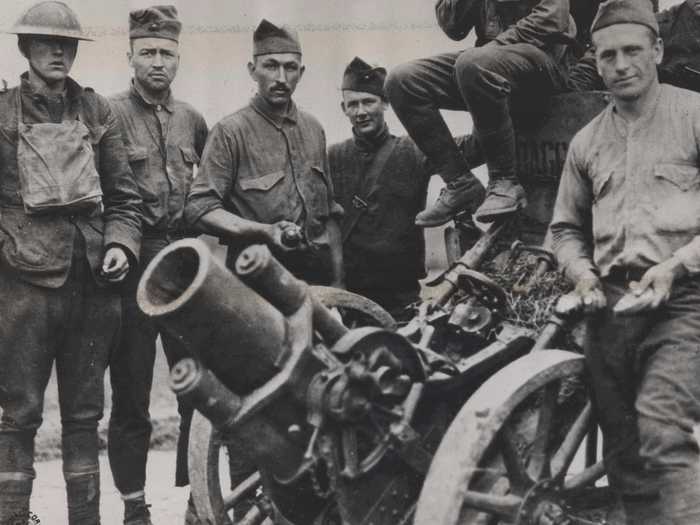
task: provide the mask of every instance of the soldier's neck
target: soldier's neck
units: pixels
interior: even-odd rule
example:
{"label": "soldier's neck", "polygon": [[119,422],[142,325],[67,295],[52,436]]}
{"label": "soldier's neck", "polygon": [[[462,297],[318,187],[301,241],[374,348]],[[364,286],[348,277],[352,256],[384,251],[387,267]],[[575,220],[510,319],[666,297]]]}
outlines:
{"label": "soldier's neck", "polygon": [[648,114],[653,110],[661,90],[661,86],[658,81],[655,81],[646,92],[639,97],[633,100],[615,99],[615,109],[619,116],[623,118],[626,122],[631,123]]}
{"label": "soldier's neck", "polygon": [[65,93],[66,87],[66,83],[65,79],[54,82],[48,82],[40,76],[30,67],[28,73],[28,80],[33,92],[49,96],[61,95]]}
{"label": "soldier's neck", "polygon": [[154,106],[163,105],[168,101],[170,94],[170,90],[168,87],[167,89],[155,92],[152,90],[147,90],[138,80],[134,78],[134,85],[136,89],[142,98],[148,103]]}

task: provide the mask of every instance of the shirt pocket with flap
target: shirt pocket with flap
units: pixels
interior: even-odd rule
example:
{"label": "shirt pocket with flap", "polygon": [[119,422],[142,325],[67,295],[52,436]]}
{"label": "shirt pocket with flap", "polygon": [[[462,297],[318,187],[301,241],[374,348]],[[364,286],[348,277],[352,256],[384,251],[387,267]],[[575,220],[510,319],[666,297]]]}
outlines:
{"label": "shirt pocket with flap", "polygon": [[669,182],[685,193],[686,192],[694,189],[697,191],[700,181],[700,175],[697,166],[679,164],[657,164],[654,168],[654,176]]}
{"label": "shirt pocket with flap", "polygon": [[193,168],[194,165],[198,165],[200,161],[200,157],[193,148],[185,146],[179,146],[180,151],[181,151],[184,162],[188,167]]}
{"label": "shirt pocket with flap", "polygon": [[700,173],[697,166],[686,164],[660,163],[654,166],[652,186],[647,192],[650,196],[650,211],[657,229],[661,232],[696,235],[700,230]]}
{"label": "shirt pocket with flap", "polygon": [[260,222],[273,223],[282,220],[295,220],[295,208],[299,202],[292,176],[284,170],[279,170],[257,177],[239,178],[237,183],[240,190],[239,194],[253,214],[251,218]]}
{"label": "shirt pocket with flap", "polygon": [[149,159],[148,150],[146,147],[130,146],[127,149],[128,160],[136,183],[141,194],[142,198],[145,203],[158,203],[158,198],[157,190],[153,185],[153,181],[150,180]]}

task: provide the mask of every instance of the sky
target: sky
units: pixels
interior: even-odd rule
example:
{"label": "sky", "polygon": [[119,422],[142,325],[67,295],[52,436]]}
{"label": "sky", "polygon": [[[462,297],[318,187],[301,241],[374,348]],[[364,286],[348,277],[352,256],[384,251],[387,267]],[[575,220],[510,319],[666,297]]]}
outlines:
{"label": "sky", "polygon": [[[208,28],[234,27],[243,28],[253,28],[262,17],[299,26],[312,25],[346,30],[359,27],[406,28],[434,26],[433,1],[428,0],[170,0],[176,6],[186,24]],[[126,14],[129,10],[150,5],[157,2],[142,0],[66,0],[79,13],[82,24],[92,28],[126,29]],[[3,0],[3,8],[0,12],[0,27],[8,27],[26,7],[33,4],[35,0]],[[674,4],[679,0],[661,0],[662,9]]]}

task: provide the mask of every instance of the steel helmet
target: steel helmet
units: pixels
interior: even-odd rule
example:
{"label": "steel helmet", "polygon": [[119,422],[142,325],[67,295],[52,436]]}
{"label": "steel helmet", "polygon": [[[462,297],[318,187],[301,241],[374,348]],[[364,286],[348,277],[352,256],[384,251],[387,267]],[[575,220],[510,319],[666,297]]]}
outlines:
{"label": "steel helmet", "polygon": [[28,8],[20,17],[8,33],[20,35],[37,35],[59,37],[90,41],[94,40],[85,35],[74,11],[64,3],[59,1],[42,1]]}

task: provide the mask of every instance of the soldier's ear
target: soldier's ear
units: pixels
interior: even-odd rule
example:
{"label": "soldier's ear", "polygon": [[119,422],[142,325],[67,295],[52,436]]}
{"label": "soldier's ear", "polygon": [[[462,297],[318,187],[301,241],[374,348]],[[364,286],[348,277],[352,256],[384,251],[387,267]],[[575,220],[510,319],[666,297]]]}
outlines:
{"label": "soldier's ear", "polygon": [[655,61],[657,65],[660,65],[662,62],[664,54],[664,46],[663,41],[661,38],[657,38],[655,44],[654,42],[654,47],[656,54]]}
{"label": "soldier's ear", "polygon": [[346,109],[344,101],[341,101],[340,104],[341,109],[343,113],[346,113]]}
{"label": "soldier's ear", "polygon": [[255,79],[256,78],[252,75],[254,75],[255,65],[253,61],[251,61],[247,63],[247,69],[249,74],[254,81]]}

